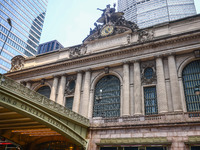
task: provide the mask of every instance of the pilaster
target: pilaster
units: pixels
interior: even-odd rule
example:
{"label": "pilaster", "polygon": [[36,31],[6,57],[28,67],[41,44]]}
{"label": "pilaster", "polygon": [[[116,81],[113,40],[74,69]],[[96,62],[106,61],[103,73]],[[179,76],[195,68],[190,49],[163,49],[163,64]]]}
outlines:
{"label": "pilaster", "polygon": [[161,57],[157,57],[156,60],[156,66],[157,82],[157,93],[158,107],[158,111],[159,113],[163,113],[168,112],[167,94],[166,91],[165,78],[164,73],[163,62]]}
{"label": "pilaster", "polygon": [[59,77],[58,76],[54,76],[53,80],[53,84],[51,90],[50,99],[54,101],[56,101],[56,94],[58,86],[58,81]]}
{"label": "pilaster", "polygon": [[141,92],[141,78],[140,67],[140,63],[139,61],[135,61],[134,64],[134,95],[135,109],[135,113],[133,114],[137,115],[141,115],[142,113],[142,99],[141,95],[142,97]]}
{"label": "pilaster", "polygon": [[88,110],[89,106],[87,105],[89,105],[90,91],[90,86],[91,74],[91,70],[89,69],[85,71],[85,72],[84,88],[82,89],[84,89],[83,93],[82,104],[81,111],[80,109],[81,115],[83,115],[84,117],[88,117]]}
{"label": "pilaster", "polygon": [[74,99],[73,106],[72,110],[77,113],[79,113],[80,101],[81,96],[81,92],[82,78],[82,71],[79,71],[77,74],[76,86],[75,87]]}
{"label": "pilaster", "polygon": [[66,83],[66,74],[63,74],[61,77],[59,87],[58,93],[57,102],[58,103],[62,105],[64,105],[64,95]]}
{"label": "pilaster", "polygon": [[182,111],[182,105],[181,98],[180,89],[178,81],[177,69],[176,68],[175,56],[173,55],[169,55],[168,58],[168,64],[169,72],[170,80],[171,90],[173,105],[174,111]]}
{"label": "pilaster", "polygon": [[122,108],[123,106],[122,111],[122,116],[130,116],[130,88],[129,83],[130,85],[129,69],[129,62],[124,62],[123,67],[123,99]]}

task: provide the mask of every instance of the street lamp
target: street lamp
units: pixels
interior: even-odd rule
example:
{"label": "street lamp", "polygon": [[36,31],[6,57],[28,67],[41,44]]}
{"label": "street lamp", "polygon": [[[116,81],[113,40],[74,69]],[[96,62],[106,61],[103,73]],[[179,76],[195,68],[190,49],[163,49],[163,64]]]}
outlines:
{"label": "street lamp", "polygon": [[195,89],[194,90],[196,95],[200,95],[200,85],[195,86]]}
{"label": "street lamp", "polygon": [[96,94],[95,98],[98,104],[97,105],[97,116],[99,113],[99,106],[100,104],[99,103],[102,99],[102,89],[100,89],[100,92],[98,96]]}
{"label": "street lamp", "polygon": [[10,18],[7,18],[7,21],[10,26],[10,29],[7,35],[3,45],[1,49],[0,54],[0,56],[3,50],[4,46],[5,45],[9,35],[12,28],[12,22]]}

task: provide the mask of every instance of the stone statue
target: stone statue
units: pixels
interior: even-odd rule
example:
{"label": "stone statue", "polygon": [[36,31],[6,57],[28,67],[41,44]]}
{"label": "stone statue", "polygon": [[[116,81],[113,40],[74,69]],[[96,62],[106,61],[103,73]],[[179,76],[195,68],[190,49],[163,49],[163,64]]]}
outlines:
{"label": "stone statue", "polygon": [[[112,14],[116,13],[115,12],[115,8],[116,4],[112,5],[114,6],[114,8],[110,8],[110,4],[108,5],[107,5],[105,9],[101,9],[97,8],[97,10],[103,11],[103,13],[100,19],[99,18],[99,22],[106,24],[110,22],[111,20]],[[102,21],[103,19],[103,23]]]}

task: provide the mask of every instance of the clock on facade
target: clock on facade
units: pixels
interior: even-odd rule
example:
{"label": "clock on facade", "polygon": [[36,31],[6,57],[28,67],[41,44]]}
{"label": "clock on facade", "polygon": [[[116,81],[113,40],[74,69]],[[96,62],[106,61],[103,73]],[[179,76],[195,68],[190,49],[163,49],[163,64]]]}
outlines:
{"label": "clock on facade", "polygon": [[112,34],[114,30],[114,27],[110,25],[106,26],[101,30],[101,36],[107,36]]}

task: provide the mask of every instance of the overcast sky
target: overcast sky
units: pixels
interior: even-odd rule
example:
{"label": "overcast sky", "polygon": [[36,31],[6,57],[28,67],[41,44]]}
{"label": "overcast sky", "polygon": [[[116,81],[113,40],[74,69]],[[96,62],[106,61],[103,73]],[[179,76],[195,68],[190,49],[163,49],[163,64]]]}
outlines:
{"label": "overcast sky", "polygon": [[[81,44],[84,39],[89,34],[90,28],[94,28],[94,24],[99,17],[101,16],[102,12],[96,9],[98,8],[105,9],[107,4],[111,4],[111,7],[115,2],[117,5],[117,0],[48,0],[48,4],[47,11],[44,24],[40,42],[41,43],[47,42],[53,40],[57,40],[65,47],[73,46],[74,45]],[[200,0],[194,0],[196,5],[197,13],[200,13]]]}

